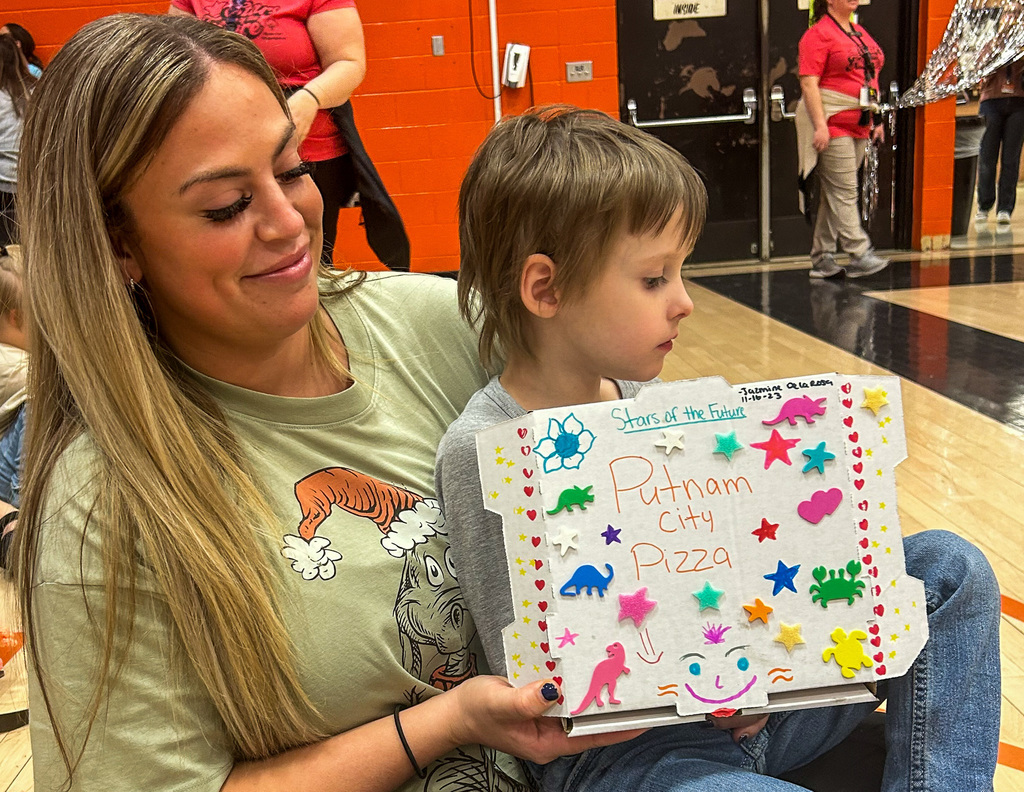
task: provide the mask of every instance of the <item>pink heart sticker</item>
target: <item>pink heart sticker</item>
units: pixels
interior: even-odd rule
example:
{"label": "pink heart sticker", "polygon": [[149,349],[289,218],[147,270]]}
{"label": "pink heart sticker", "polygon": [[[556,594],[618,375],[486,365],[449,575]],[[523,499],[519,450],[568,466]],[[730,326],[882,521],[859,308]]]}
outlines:
{"label": "pink heart sticker", "polygon": [[838,488],[832,488],[828,490],[820,490],[814,493],[809,500],[801,502],[797,508],[798,514],[807,521],[813,524],[817,524],[825,517],[834,513],[841,503],[843,498],[843,492]]}

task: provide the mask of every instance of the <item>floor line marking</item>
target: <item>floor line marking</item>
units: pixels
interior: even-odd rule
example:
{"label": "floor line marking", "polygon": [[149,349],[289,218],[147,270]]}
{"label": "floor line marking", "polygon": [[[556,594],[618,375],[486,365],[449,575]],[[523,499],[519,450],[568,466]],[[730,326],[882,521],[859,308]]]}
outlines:
{"label": "floor line marking", "polygon": [[999,745],[998,763],[1016,770],[1024,771],[1024,749],[1001,741]]}
{"label": "floor line marking", "polygon": [[1024,622],[1024,603],[1006,595],[1001,595],[1001,609],[1004,614]]}

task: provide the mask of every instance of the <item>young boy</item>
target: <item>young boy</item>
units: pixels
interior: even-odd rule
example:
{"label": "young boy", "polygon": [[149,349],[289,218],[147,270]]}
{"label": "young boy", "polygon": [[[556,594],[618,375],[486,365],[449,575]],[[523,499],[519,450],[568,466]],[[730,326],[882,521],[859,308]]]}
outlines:
{"label": "young boy", "polygon": [[480,351],[485,367],[504,359],[504,370],[471,398],[463,414],[450,427],[439,445],[435,477],[462,588],[479,632],[491,672],[506,675],[500,631],[514,619],[503,545],[500,516],[483,509],[474,436],[477,431],[537,409],[634,397],[643,383],[657,377],[677,335],[679,321],[693,310],[681,279],[681,267],[702,228],[706,211],[706,192],[698,176],[679,153],[653,137],[598,112],[553,106],[502,120],[479,148],[462,184],[459,202],[461,261],[459,293],[461,311],[472,321],[481,321]]}

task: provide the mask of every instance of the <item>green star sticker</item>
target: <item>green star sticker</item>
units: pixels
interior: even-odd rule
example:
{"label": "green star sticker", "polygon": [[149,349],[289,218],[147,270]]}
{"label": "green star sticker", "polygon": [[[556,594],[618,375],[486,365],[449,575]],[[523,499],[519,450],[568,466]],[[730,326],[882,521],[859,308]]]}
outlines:
{"label": "green star sticker", "polygon": [[745,447],[738,442],[735,431],[725,434],[721,434],[715,433],[717,445],[713,453],[719,453],[725,455],[731,461],[733,454],[737,451]]}
{"label": "green star sticker", "polygon": [[693,592],[693,596],[697,598],[701,611],[709,608],[719,610],[718,600],[724,595],[724,591],[715,590],[711,585],[709,581],[706,581],[701,591]]}

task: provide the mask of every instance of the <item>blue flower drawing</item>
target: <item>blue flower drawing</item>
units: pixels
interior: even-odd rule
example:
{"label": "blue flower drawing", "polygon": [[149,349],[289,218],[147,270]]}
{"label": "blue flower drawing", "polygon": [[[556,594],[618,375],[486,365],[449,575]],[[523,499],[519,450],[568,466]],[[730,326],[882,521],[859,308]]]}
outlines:
{"label": "blue flower drawing", "polygon": [[595,438],[571,412],[562,423],[555,419],[549,419],[548,434],[535,445],[535,452],[543,461],[543,469],[546,474],[561,469],[578,469],[592,446]]}

